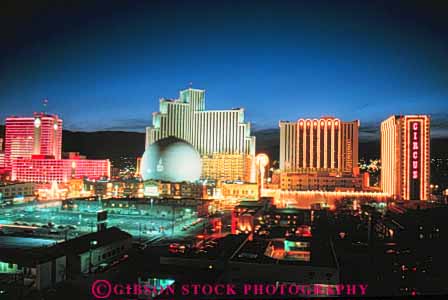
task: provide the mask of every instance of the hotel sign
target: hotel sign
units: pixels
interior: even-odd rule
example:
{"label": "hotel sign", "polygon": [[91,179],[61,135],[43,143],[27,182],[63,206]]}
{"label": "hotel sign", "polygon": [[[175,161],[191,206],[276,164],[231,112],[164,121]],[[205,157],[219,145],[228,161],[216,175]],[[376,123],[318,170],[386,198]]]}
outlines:
{"label": "hotel sign", "polygon": [[410,194],[410,200],[419,200],[420,196],[420,182],[421,172],[420,168],[421,152],[421,122],[411,121],[410,124],[410,141],[409,145],[410,149]]}
{"label": "hotel sign", "polygon": [[412,179],[418,179],[419,167],[419,154],[420,150],[419,141],[419,123],[417,122],[413,122],[412,125],[412,154]]}

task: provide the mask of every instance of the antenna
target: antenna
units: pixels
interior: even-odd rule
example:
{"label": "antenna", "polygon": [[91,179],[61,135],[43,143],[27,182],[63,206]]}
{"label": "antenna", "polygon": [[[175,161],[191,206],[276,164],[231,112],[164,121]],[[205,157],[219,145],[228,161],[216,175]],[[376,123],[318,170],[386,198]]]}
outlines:
{"label": "antenna", "polygon": [[189,84],[189,88],[192,88],[193,83],[190,81]]}
{"label": "antenna", "polygon": [[43,110],[44,114],[46,114],[46,110],[48,103],[48,98],[44,98],[42,101],[42,103],[44,111]]}

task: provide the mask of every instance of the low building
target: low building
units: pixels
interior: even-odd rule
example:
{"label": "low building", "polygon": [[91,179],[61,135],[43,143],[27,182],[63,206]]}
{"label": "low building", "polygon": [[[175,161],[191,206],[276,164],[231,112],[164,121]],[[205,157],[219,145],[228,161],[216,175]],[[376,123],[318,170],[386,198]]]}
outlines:
{"label": "low building", "polygon": [[418,243],[426,244],[429,241],[442,241],[448,237],[448,224],[446,221],[446,216],[448,212],[448,208],[444,206],[440,206],[429,202],[415,201],[407,200],[406,202],[396,203],[388,207],[385,215],[374,219],[374,230],[380,239],[390,240],[407,245],[414,245]]}
{"label": "low building", "polygon": [[79,156],[68,159],[55,159],[54,156],[40,155],[34,155],[29,158],[18,157],[12,161],[11,180],[24,182],[49,183],[55,181],[59,183],[68,181],[73,178],[88,178],[93,179],[110,178],[110,160],[97,160],[85,159]]}
{"label": "low building", "polygon": [[77,275],[81,273],[86,273],[94,271],[103,263],[109,263],[123,256],[131,248],[132,242],[132,236],[128,233],[116,227],[112,227],[101,231],[95,232],[78,237],[58,244],[52,247],[53,252],[65,253],[67,260],[67,277],[69,278]]}
{"label": "low building", "polygon": [[221,184],[220,191],[221,197],[224,199],[248,200],[259,200],[259,186],[255,183],[239,183],[233,182],[227,183],[225,182]]}
{"label": "low building", "polygon": [[89,191],[91,195],[100,196],[104,198],[117,197],[125,197],[142,198],[144,195],[144,186],[143,182],[137,179],[110,180],[90,180],[86,179],[84,182],[84,190]]}
{"label": "low building", "polygon": [[246,240],[240,248],[232,256],[229,262],[224,278],[233,282],[243,284],[243,283],[260,282],[285,284],[293,282],[297,284],[310,285],[318,285],[333,286],[340,283],[339,265],[337,259],[333,246],[330,240],[316,238],[312,237],[305,240],[291,239],[280,239],[268,240],[262,239]]}
{"label": "low building", "polygon": [[144,182],[143,193],[144,197],[152,197],[174,199],[181,199],[185,198],[196,199],[208,199],[213,198],[214,192],[214,183],[205,181],[191,182],[175,182],[155,181],[149,180]]}
{"label": "low building", "polygon": [[10,199],[25,198],[34,198],[35,195],[37,191],[36,183],[14,183],[2,185],[0,185],[0,200]]}
{"label": "low building", "polygon": [[249,234],[264,235],[279,228],[283,236],[285,232],[291,232],[295,233],[302,226],[311,227],[312,219],[311,210],[294,208],[278,208],[271,206],[270,202],[266,200],[267,201],[252,202],[246,200],[233,208],[231,220],[231,229],[233,234]]}
{"label": "low building", "polygon": [[57,242],[48,239],[8,236],[0,236],[0,277],[8,281],[10,286],[37,289],[39,290],[48,288],[66,279],[66,257],[64,253],[57,251],[53,251],[53,245]]}
{"label": "low building", "polygon": [[[221,272],[220,279],[224,282],[233,283],[239,286],[253,283],[262,284],[285,284],[292,283],[306,285],[322,285],[326,287],[334,287],[340,283],[340,275],[339,262],[330,239],[315,237],[298,240],[294,239],[277,239],[273,240],[256,238],[251,240],[249,235],[242,234],[238,235],[229,234],[223,238],[215,240],[217,244],[204,253],[189,252],[185,253],[163,253],[160,258],[160,264],[181,267],[185,275],[212,269]],[[180,281],[182,274],[178,274]]]}
{"label": "low building", "polygon": [[273,208],[263,213],[263,222],[265,226],[272,227],[278,226],[281,227],[297,227],[301,225],[311,225],[311,210],[306,209],[290,208]]}
{"label": "low building", "polygon": [[[288,172],[283,172],[279,173],[273,174],[273,182],[278,182],[280,189],[290,191],[307,191],[311,190],[320,191],[362,191],[363,187],[363,177],[359,176],[352,176],[348,175],[340,176],[335,174],[325,173],[310,173]],[[278,176],[280,178],[274,178]]]}

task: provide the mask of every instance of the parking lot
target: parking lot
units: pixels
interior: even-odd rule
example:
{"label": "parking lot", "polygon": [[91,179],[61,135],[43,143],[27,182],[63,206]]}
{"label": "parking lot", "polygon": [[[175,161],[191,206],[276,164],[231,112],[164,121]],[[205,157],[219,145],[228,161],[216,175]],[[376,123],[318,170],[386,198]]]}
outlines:
{"label": "parking lot", "polygon": [[[61,202],[57,202],[46,205],[33,204],[17,207],[3,207],[0,216],[0,224],[7,225],[14,225],[12,228],[16,227],[25,231],[44,234],[63,235],[69,238],[85,233],[96,231],[97,221],[97,213],[86,211],[73,211],[61,209]],[[188,235],[191,224],[198,220],[196,213],[191,210],[187,210],[183,214],[175,217],[168,214],[151,215],[145,214],[126,214],[108,213],[107,227],[115,226],[130,233],[136,238],[147,239],[156,236],[183,236]]]}

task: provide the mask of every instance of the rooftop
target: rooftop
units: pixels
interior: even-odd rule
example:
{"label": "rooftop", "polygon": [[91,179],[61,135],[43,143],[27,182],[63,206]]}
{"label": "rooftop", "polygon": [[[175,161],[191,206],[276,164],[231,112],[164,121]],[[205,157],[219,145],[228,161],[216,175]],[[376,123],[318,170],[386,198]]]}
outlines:
{"label": "rooftop", "polygon": [[[32,266],[40,262],[49,261],[56,258],[65,256],[68,254],[77,255],[102,246],[130,238],[132,238],[132,236],[116,227],[112,227],[102,231],[88,234],[63,242],[56,243],[58,241],[45,239],[22,237],[0,236],[0,261],[10,262],[26,266]],[[90,241],[97,241],[96,245],[90,245]]]}

